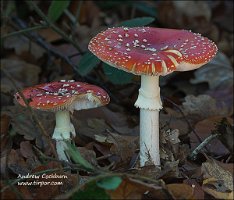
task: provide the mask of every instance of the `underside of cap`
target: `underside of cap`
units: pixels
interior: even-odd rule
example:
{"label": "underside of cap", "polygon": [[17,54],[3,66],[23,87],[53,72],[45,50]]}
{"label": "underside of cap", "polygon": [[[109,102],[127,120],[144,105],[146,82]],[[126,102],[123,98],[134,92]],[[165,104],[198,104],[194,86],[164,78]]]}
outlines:
{"label": "underside of cap", "polygon": [[217,47],[213,42],[199,34],[194,33],[185,30],[167,29],[144,27],[126,28],[128,27],[119,27],[115,28],[112,28],[100,33],[91,40],[88,47],[90,51],[94,54],[101,60],[116,68],[138,75],[166,75],[174,71],[186,71],[195,69],[209,62],[215,55],[217,51]]}

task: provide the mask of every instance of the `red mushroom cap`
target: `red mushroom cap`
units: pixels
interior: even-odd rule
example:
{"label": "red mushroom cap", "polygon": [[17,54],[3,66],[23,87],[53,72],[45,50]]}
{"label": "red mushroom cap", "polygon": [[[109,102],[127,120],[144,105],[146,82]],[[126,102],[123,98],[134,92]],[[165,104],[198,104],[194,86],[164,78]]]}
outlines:
{"label": "red mushroom cap", "polygon": [[[105,105],[109,103],[110,99],[108,95],[104,90],[97,86],[85,83],[79,82],[75,82],[72,80],[68,81],[62,80],[61,81],[42,84],[27,88],[21,91],[22,93],[29,102],[29,104],[32,108],[49,111],[68,110],[72,111],[75,110],[87,109],[101,106]],[[22,106],[26,106],[21,96],[16,92],[15,98]]]}
{"label": "red mushroom cap", "polygon": [[185,30],[168,29],[145,27],[128,28],[124,27],[118,27],[116,28],[110,28],[105,31],[100,33],[91,40],[88,47],[90,51],[103,61],[112,66],[137,75],[165,75],[175,71],[186,71],[195,69],[209,62],[215,55],[217,51],[217,47],[213,42],[197,33],[193,33],[189,31]]}

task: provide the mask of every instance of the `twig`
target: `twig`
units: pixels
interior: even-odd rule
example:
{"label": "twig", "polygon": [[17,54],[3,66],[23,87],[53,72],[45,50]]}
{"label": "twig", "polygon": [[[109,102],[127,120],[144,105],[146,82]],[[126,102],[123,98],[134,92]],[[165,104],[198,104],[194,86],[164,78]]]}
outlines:
{"label": "twig", "polygon": [[33,110],[30,106],[27,100],[16,84],[14,80],[8,72],[2,68],[1,69],[6,76],[11,82],[19,94],[22,98],[27,107],[30,112],[32,117],[38,126],[41,131],[41,133],[45,136],[47,140],[49,145],[50,145],[53,155],[54,153],[55,158],[58,158],[53,144],[51,140],[52,140],[48,134],[47,133],[42,124],[38,118],[35,114]]}
{"label": "twig", "polygon": [[1,37],[1,41],[2,40],[9,37],[14,36],[25,33],[33,31],[40,29],[47,28],[47,26],[43,25],[38,25],[33,27],[32,27],[21,30],[7,34]]}
{"label": "twig", "polygon": [[197,156],[197,155],[201,150],[203,148],[212,140],[220,135],[221,134],[215,133],[217,134],[212,134],[208,137],[201,143],[197,146],[189,156],[189,157],[191,160],[195,160]]}
{"label": "twig", "polygon": [[103,160],[112,156],[112,154],[109,154],[101,156],[95,159],[98,161]]}
{"label": "twig", "polygon": [[60,35],[66,40],[70,43],[82,54],[84,53],[77,43],[64,32],[59,28],[52,22],[49,19],[41,10],[38,6],[33,3],[33,1],[29,0],[31,1],[26,1],[28,5],[34,8],[36,12],[48,25],[50,27],[56,32]]}
{"label": "twig", "polygon": [[[53,55],[60,58],[73,67],[74,71],[77,67],[69,58],[69,57],[64,55],[58,51],[51,45],[47,43],[35,32],[31,31],[32,32],[23,32],[21,33],[28,37],[32,40],[34,41],[40,46]],[[13,17],[13,21],[21,28],[26,29],[28,28],[25,22],[20,19]]]}
{"label": "twig", "polygon": [[74,37],[75,31],[79,25],[80,25],[78,21],[80,16],[80,12],[83,1],[81,0],[80,0],[78,4],[78,5],[75,15],[75,20],[73,22],[72,30],[71,35],[73,39]]}

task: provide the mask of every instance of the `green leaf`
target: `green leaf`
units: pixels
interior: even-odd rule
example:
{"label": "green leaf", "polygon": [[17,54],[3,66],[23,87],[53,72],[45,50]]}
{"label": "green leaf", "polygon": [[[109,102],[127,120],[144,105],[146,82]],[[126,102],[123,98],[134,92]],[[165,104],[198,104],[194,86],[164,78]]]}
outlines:
{"label": "green leaf", "polygon": [[112,83],[117,84],[126,84],[131,83],[132,80],[134,76],[133,74],[129,73],[126,72],[115,68],[108,65],[109,64],[103,63],[103,65],[102,66],[105,74]]}
{"label": "green leaf", "polygon": [[70,2],[70,0],[53,0],[49,8],[48,13],[48,18],[53,22],[54,22],[59,19],[59,18],[67,7],[69,6]]}
{"label": "green leaf", "polygon": [[102,180],[97,181],[97,185],[101,188],[105,189],[106,190],[114,190],[121,184],[122,180],[121,178],[117,176],[112,176],[114,177],[109,177],[101,179]]}
{"label": "green leaf", "polygon": [[138,17],[140,18],[136,18],[129,20],[127,20],[122,22],[118,25],[116,26],[120,26],[133,27],[138,27],[147,25],[151,23],[156,19],[152,17]]}
{"label": "green leaf", "polygon": [[83,76],[87,75],[95,66],[101,62],[95,55],[90,52],[87,52],[81,59],[78,64],[78,68],[74,69],[82,76]]}
{"label": "green leaf", "polygon": [[74,200],[110,200],[110,198],[108,194],[106,193],[104,189],[97,186],[95,182],[95,181],[92,182],[87,184],[83,190],[79,190],[72,195],[69,199]]}
{"label": "green leaf", "polygon": [[66,142],[68,149],[66,151],[75,163],[79,164],[86,169],[91,170],[95,169],[94,168],[88,161],[83,158],[75,145],[70,143],[69,141]]}

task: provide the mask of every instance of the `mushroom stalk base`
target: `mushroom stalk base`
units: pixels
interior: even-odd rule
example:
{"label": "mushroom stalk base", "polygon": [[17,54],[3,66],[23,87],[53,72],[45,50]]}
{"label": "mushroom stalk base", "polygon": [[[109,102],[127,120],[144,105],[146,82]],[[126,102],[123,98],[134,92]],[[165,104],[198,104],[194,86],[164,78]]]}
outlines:
{"label": "mushroom stalk base", "polygon": [[67,161],[67,162],[69,161],[68,157],[65,152],[66,152],[67,146],[66,142],[62,140],[56,140],[56,149],[59,161],[60,160]]}
{"label": "mushroom stalk base", "polygon": [[66,156],[65,151],[67,148],[66,141],[70,141],[73,135],[74,138],[76,136],[75,129],[73,125],[70,120],[70,115],[69,111],[59,111],[55,113],[56,117],[56,124],[52,138],[56,140],[56,148],[59,160],[61,160],[68,161],[68,157]]}
{"label": "mushroom stalk base", "polygon": [[152,110],[141,109],[140,112],[140,166],[144,166],[153,164],[157,166],[161,165],[160,164],[159,143],[159,111],[157,110],[154,111]]}
{"label": "mushroom stalk base", "polygon": [[139,95],[137,100],[135,106],[140,108],[140,165],[143,166],[153,164],[159,167],[160,163],[159,138],[159,111],[162,107],[162,105],[160,97],[159,76],[141,76],[141,87],[139,91]]}

